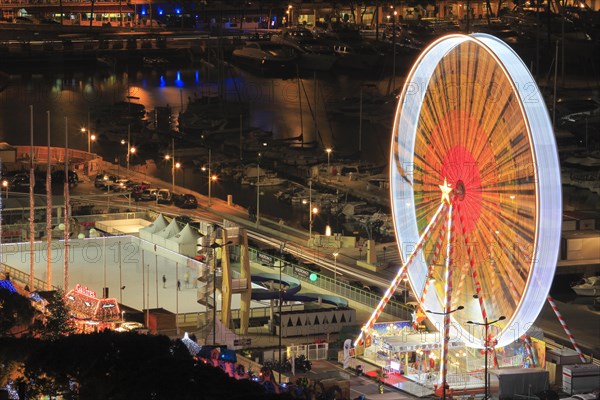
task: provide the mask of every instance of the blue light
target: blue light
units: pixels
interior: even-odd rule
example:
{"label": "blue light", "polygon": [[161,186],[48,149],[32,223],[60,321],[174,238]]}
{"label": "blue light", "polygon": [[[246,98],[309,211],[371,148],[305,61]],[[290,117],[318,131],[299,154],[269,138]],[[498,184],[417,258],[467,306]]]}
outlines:
{"label": "blue light", "polygon": [[158,15],[163,15],[164,13],[165,12],[161,9],[158,10]]}
{"label": "blue light", "polygon": [[184,82],[181,80],[181,76],[180,71],[177,71],[176,76],[175,85],[178,87],[182,87],[184,86]]}
{"label": "blue light", "polygon": [[200,79],[199,74],[199,70],[196,70],[195,73],[195,79],[196,83],[199,83]]}
{"label": "blue light", "polygon": [[181,9],[180,8],[176,8],[175,10],[176,14],[180,14],[181,13]]}
{"label": "blue light", "polygon": [[166,86],[166,82],[165,81],[164,76],[161,75],[160,78],[160,87],[164,87]]}
{"label": "blue light", "polygon": [[141,15],[146,15],[146,11],[145,8],[142,8],[141,11]]}

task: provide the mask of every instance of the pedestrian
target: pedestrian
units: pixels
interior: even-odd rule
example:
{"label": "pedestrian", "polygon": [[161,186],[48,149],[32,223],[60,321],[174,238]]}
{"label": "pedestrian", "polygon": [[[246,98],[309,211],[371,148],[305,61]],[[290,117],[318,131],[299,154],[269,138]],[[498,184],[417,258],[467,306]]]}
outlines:
{"label": "pedestrian", "polygon": [[166,288],[166,276],[164,275],[162,276],[163,288]]}
{"label": "pedestrian", "polygon": [[177,290],[180,291],[181,284],[179,278],[177,281]]}
{"label": "pedestrian", "polygon": [[189,288],[189,282],[190,276],[189,271],[186,271],[184,275],[185,287],[188,288]]}

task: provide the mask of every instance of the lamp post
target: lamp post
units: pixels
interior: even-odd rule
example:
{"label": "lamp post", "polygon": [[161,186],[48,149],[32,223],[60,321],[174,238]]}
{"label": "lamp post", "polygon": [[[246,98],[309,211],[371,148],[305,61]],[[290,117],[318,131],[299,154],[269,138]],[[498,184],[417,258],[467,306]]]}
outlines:
{"label": "lamp post", "polygon": [[489,382],[488,375],[488,363],[489,341],[489,326],[503,320],[507,317],[501,316],[497,319],[492,321],[488,321],[487,317],[488,316],[484,317],[484,322],[467,321],[467,324],[477,325],[480,326],[484,326],[485,333],[484,343],[485,343],[484,366],[484,400],[488,400],[488,386]]}
{"label": "lamp post", "polygon": [[[313,214],[317,214],[318,213],[318,209],[317,207],[313,207],[312,202],[312,179],[309,179],[309,203],[308,201],[309,207],[309,242],[312,241],[312,232],[313,218]],[[305,202],[302,203],[306,204]]]}
{"label": "lamp post", "polygon": [[130,156],[131,154],[135,154],[136,150],[137,149],[133,146],[132,145],[131,147],[129,125],[128,128],[128,140],[122,139],[121,142],[122,145],[127,145],[126,162],[127,173],[127,177],[129,176],[130,172]]}
{"label": "lamp post", "polygon": [[258,227],[260,223],[260,174],[261,176],[260,169],[260,163],[261,153],[258,153],[257,162],[257,178],[256,185],[257,189],[256,198],[256,227]]}
{"label": "lamp post", "polygon": [[[442,373],[442,400],[446,400],[446,390],[448,385],[447,382],[446,370],[447,366],[446,365],[447,361],[446,356],[446,351],[442,356],[442,362],[443,366]],[[426,310],[427,313],[446,316],[460,310],[464,309],[464,306],[460,305],[456,309],[450,310],[446,312],[435,312],[430,310]],[[445,343],[445,347],[447,350],[448,343]],[[445,337],[444,340],[445,342],[449,339]]]}
{"label": "lamp post", "polygon": [[337,258],[339,254],[338,252],[337,252],[332,253],[332,254],[334,258],[334,285],[336,284],[337,276]]}
{"label": "lamp post", "polygon": [[5,188],[5,198],[8,198],[9,183],[6,179],[2,181],[2,187]]}
{"label": "lamp post", "polygon": [[209,147],[208,158],[208,205],[210,208],[211,204],[211,182],[212,178],[211,171],[211,150]]}
{"label": "lamp post", "polygon": [[[90,140],[92,144],[93,143],[95,142],[97,137],[96,136],[95,134],[91,134],[90,136]],[[91,143],[90,146],[88,150],[88,152],[92,153],[91,152]]]}
{"label": "lamp post", "polygon": [[90,113],[88,110],[87,117],[87,126],[81,128],[81,132],[84,133],[88,132],[87,133],[87,152],[90,153],[91,151],[91,141],[94,139],[91,139],[91,130],[90,117]]}
{"label": "lamp post", "polygon": [[[282,293],[282,270],[284,266],[283,259],[283,252],[286,245],[285,241],[280,242],[280,257],[279,280],[279,304],[278,302],[279,310],[279,333],[278,337],[279,341],[279,363],[280,369],[282,364],[282,349],[281,351],[282,343]],[[281,369],[279,372],[281,373]]]}
{"label": "lamp post", "polygon": [[171,163],[171,167],[172,183],[172,190],[170,191],[174,192],[175,190],[175,169],[176,167],[175,162],[174,141],[174,137],[172,140],[172,146],[171,144],[172,150],[171,155],[167,154],[165,156],[165,160],[169,161],[170,159]]}
{"label": "lamp post", "polygon": [[330,175],[331,175],[330,170],[330,157],[332,150],[331,148],[326,148],[325,150],[327,154],[327,174]]}
{"label": "lamp post", "polygon": [[216,345],[216,327],[217,311],[216,288],[216,276],[217,264],[216,249],[224,247],[232,243],[232,241],[228,241],[227,243],[223,244],[218,244],[217,242],[213,242],[210,246],[213,250],[213,309],[213,346]]}

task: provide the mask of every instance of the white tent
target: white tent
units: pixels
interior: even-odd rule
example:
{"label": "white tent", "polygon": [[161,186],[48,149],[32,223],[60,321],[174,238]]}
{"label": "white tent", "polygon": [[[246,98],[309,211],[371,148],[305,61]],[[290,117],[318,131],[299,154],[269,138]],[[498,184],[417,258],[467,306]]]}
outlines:
{"label": "white tent", "polygon": [[197,246],[198,240],[200,236],[195,230],[191,228],[189,224],[185,224],[187,225],[177,234],[171,237],[166,240],[166,247],[173,251],[189,257],[195,257],[197,250]]}
{"label": "white tent", "polygon": [[167,227],[167,222],[163,215],[159,214],[155,221],[146,227],[139,230],[139,236],[140,238],[148,241],[152,241],[152,235],[158,232]]}
{"label": "white tent", "polygon": [[167,239],[176,235],[181,231],[179,225],[175,219],[172,219],[168,226],[161,230],[157,232],[152,234],[152,242],[163,247],[166,247],[166,241]]}

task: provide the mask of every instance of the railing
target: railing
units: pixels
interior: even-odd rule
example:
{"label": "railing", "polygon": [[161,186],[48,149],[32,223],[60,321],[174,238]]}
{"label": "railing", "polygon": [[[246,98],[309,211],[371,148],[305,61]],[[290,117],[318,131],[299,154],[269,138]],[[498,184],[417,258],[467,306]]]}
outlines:
{"label": "railing", "polygon": [[296,357],[303,356],[310,360],[320,360],[327,359],[328,355],[328,343],[315,343],[311,344],[297,345],[287,346],[287,357],[289,360],[293,354]]}
{"label": "railing", "polygon": [[[7,272],[10,276],[10,279],[18,282],[24,285],[29,285],[29,274],[14,268],[2,263],[1,265],[3,273],[4,273],[6,277]],[[46,290],[46,282],[40,279],[34,277],[34,286],[33,290]],[[60,289],[53,285],[53,289]]]}
{"label": "railing", "polygon": [[[330,277],[317,273],[317,278],[314,282],[307,276],[294,273],[294,268],[300,268],[310,273],[312,273],[300,265],[291,263],[271,254],[264,253],[254,248],[249,248],[249,253],[250,261],[262,264],[267,266],[278,272],[279,268],[273,265],[284,265],[282,273],[318,287],[322,289],[339,295],[344,298],[358,302],[370,308],[375,308],[379,303],[381,296],[355,287]],[[410,319],[410,310],[406,305],[390,300],[385,307],[385,312],[396,317],[406,320]],[[269,265],[265,264],[265,260],[274,260]],[[258,258],[261,254],[262,259]]]}
{"label": "railing", "polygon": [[[213,319],[213,310],[203,312],[181,313],[177,315],[177,322],[178,326],[194,326],[199,327]],[[271,316],[271,308],[269,307],[250,308],[250,318],[267,318]],[[304,304],[291,304],[289,305],[282,306],[282,311],[299,311],[304,310]],[[241,310],[237,309],[235,310],[231,310],[231,317],[233,320],[240,319]],[[217,318],[221,319],[221,312],[220,309],[217,313]]]}

